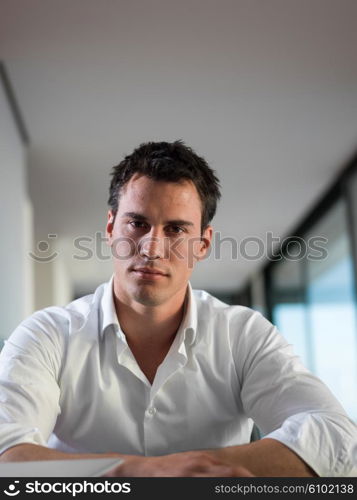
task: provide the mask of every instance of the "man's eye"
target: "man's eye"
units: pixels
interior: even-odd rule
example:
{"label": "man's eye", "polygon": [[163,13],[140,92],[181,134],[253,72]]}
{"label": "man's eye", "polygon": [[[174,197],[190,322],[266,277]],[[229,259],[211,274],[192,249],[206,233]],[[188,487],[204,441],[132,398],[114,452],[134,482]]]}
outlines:
{"label": "man's eye", "polygon": [[184,229],[179,226],[170,226],[167,228],[168,232],[169,232],[177,234],[179,234],[185,231],[184,230]]}
{"label": "man's eye", "polygon": [[146,227],[146,223],[141,221],[130,221],[130,225],[134,228],[144,228]]}

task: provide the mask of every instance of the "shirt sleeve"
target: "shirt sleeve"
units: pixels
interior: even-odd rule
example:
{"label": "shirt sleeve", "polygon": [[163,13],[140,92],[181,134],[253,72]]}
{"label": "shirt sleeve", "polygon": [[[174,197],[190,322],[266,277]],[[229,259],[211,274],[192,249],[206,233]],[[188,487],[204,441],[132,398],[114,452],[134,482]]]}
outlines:
{"label": "shirt sleeve", "polygon": [[17,444],[28,443],[46,446],[48,440],[60,411],[59,401],[60,391],[58,382],[60,374],[62,354],[64,346],[58,331],[58,325],[51,314],[45,310],[37,313],[21,323],[5,343],[0,355],[0,453]]}
{"label": "shirt sleeve", "polygon": [[274,326],[259,313],[254,312],[245,323],[234,350],[236,367],[241,383],[241,398],[246,414],[253,419],[266,438],[272,438],[281,442],[295,452],[320,476],[357,476],[357,427],[348,417],[342,407],[323,382],[308,371],[294,354],[292,348],[280,334]]}

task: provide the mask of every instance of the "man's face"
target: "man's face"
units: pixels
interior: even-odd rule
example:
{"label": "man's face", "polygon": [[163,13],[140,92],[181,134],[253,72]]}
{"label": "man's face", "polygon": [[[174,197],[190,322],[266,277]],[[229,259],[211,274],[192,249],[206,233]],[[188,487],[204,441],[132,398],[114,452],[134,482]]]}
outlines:
{"label": "man's face", "polygon": [[190,181],[183,181],[179,183],[155,181],[143,175],[135,174],[122,190],[117,213],[114,220],[112,211],[108,213],[107,233],[108,243],[112,248],[115,271],[115,292],[118,298],[128,303],[134,301],[147,306],[157,306],[184,296],[187,286],[187,282],[192,272],[194,263],[205,256],[212,237],[212,229],[209,225],[201,237],[201,217],[202,211],[200,199],[194,184]]}

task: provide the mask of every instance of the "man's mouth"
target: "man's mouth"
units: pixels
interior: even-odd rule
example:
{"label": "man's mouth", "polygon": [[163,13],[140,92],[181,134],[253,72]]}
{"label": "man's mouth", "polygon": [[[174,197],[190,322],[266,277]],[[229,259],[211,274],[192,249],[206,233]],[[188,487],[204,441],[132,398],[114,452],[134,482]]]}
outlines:
{"label": "man's mouth", "polygon": [[167,274],[160,270],[153,268],[140,267],[132,269],[134,270],[132,271],[139,276],[143,277],[156,278],[163,277],[167,276]]}

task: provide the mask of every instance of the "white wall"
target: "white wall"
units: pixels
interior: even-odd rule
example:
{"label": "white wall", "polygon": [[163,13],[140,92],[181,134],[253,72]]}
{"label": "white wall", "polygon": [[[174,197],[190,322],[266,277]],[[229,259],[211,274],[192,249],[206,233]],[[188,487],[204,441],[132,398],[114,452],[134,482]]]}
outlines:
{"label": "white wall", "polygon": [[1,80],[0,82],[0,319],[0,339],[6,338],[26,315],[30,313],[33,306],[32,262],[27,253],[32,242],[32,210],[27,194],[26,167],[26,151],[20,137]]}
{"label": "white wall", "polygon": [[25,197],[24,204],[24,229],[23,233],[24,237],[24,250],[23,255],[24,277],[24,287],[23,291],[24,295],[24,315],[27,316],[33,312],[35,308],[35,283],[34,264],[29,257],[30,252],[32,252],[34,241],[34,215],[33,206],[28,196]]}
{"label": "white wall", "polygon": [[268,314],[267,313],[267,307],[265,297],[264,276],[262,271],[254,274],[251,278],[251,286],[252,304],[252,308],[260,312],[264,315]]}
{"label": "white wall", "polygon": [[73,298],[73,292],[70,274],[67,268],[65,260],[61,252],[57,250],[55,244],[50,250],[59,254],[55,259],[47,262],[35,261],[34,269],[35,277],[35,309],[40,309],[54,305],[63,306],[69,303]]}

